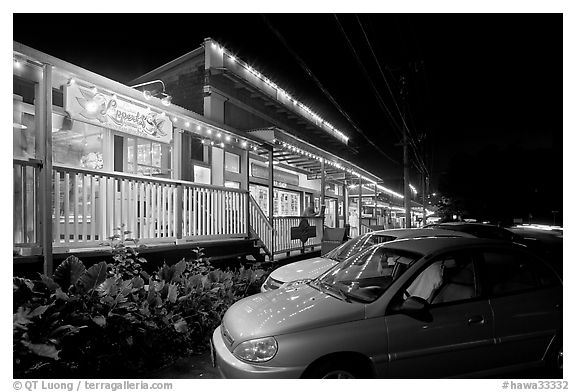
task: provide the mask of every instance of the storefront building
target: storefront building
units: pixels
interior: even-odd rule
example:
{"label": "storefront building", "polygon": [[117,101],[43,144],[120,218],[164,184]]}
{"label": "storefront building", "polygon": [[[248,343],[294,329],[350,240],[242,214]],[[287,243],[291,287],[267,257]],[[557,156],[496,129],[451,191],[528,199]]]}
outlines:
{"label": "storefront building", "polygon": [[211,40],[207,40],[202,47],[134,81],[131,85],[142,85],[137,90],[14,42],[14,118],[13,141],[14,211],[14,254],[37,254],[45,257],[45,270],[51,270],[50,254],[84,248],[97,248],[120,227],[146,243],[171,243],[175,245],[198,240],[227,240],[256,238],[270,256],[303,247],[299,240],[290,238],[290,230],[298,224],[310,204],[323,216],[307,217],[317,234],[305,242],[308,247],[321,243],[323,227],[342,227],[349,222],[348,184],[356,180],[382,188],[380,179],[345,159],[347,137],[308,109],[292,101],[276,86],[276,98],[269,97],[253,79],[263,80],[253,72],[245,79],[233,74],[243,72],[244,66]]}

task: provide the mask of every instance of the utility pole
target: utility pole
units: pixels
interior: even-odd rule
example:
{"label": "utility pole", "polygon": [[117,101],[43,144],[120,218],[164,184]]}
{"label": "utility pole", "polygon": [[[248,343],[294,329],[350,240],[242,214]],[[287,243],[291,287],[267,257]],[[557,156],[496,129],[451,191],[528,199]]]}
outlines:
{"label": "utility pole", "polygon": [[[404,186],[404,197],[405,221],[405,228],[411,228],[411,207],[410,203],[411,197],[409,183],[409,162],[408,139],[407,129],[405,125],[403,127],[403,164]],[[405,119],[406,81],[404,76],[400,77],[401,88],[400,92],[402,100],[402,115]]]}
{"label": "utility pole", "polygon": [[423,208],[422,225],[423,227],[426,223],[426,200],[427,198],[426,193],[427,195],[426,188],[426,176],[423,172],[421,180],[422,184],[422,204]]}

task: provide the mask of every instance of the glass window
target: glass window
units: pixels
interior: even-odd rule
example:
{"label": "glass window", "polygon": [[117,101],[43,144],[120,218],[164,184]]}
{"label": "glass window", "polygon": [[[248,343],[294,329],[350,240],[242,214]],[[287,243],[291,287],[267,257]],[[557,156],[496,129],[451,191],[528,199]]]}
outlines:
{"label": "glass window", "polygon": [[104,129],[96,126],[78,121],[74,121],[59,115],[54,115],[54,127],[52,135],[53,143],[53,160],[55,164],[60,164],[92,170],[104,170],[105,160],[103,153],[103,149]]}
{"label": "glass window", "polygon": [[[127,170],[138,175],[153,176],[169,178],[171,171],[171,147],[169,144],[156,142],[148,139],[129,137],[125,137],[125,142],[127,145],[126,155],[127,153]],[[136,157],[136,163],[134,161]]]}
{"label": "glass window", "polygon": [[37,121],[39,117],[35,114],[40,109],[35,103],[40,100],[38,96],[39,89],[39,85],[42,79],[42,71],[41,67],[23,60],[14,61],[13,86],[13,154],[14,158],[35,158],[35,140],[38,127]]}
{"label": "glass window", "polygon": [[528,255],[510,252],[486,251],[484,255],[486,270],[491,291],[495,295],[504,295],[526,290],[534,289],[538,286],[538,282],[534,272],[534,266]]}
{"label": "glass window", "polygon": [[195,165],[194,166],[194,182],[205,184],[210,184],[211,182],[211,169],[206,167]]}
{"label": "glass window", "polygon": [[255,200],[258,205],[265,215],[268,216],[268,187],[263,186],[254,184],[250,184],[249,188],[250,194]]}
{"label": "glass window", "polygon": [[300,208],[300,193],[281,189],[274,189],[274,216],[300,216],[301,209]]}
{"label": "glass window", "polygon": [[372,247],[342,262],[324,274],[316,284],[314,280],[311,285],[322,291],[339,298],[364,302],[372,302],[377,298],[417,260],[422,256],[409,252],[387,249],[382,245],[381,247]]}
{"label": "glass window", "polygon": [[[198,161],[208,163],[209,161],[209,152],[208,154],[209,148],[204,144],[203,144],[201,140],[195,137],[191,136],[185,136],[190,138],[190,159]],[[185,135],[189,135],[186,132]]]}
{"label": "glass window", "polygon": [[224,185],[225,187],[239,189],[240,187],[240,182],[232,181],[225,181]]}
{"label": "glass window", "polygon": [[226,151],[225,154],[225,170],[230,172],[239,173],[240,173],[240,156],[237,154]]}

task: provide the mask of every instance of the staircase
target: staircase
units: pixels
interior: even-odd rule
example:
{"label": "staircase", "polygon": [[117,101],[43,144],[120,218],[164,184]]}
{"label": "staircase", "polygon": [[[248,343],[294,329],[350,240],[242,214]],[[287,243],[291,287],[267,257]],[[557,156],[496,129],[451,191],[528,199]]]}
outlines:
{"label": "staircase", "polygon": [[[268,219],[252,196],[250,194],[249,201],[250,216],[249,233],[250,237],[255,239],[255,245],[257,249],[257,253],[253,255],[257,261],[263,261],[264,256],[267,255],[269,260],[273,260],[273,240],[274,230]],[[260,248],[264,253],[264,255],[260,252]]]}

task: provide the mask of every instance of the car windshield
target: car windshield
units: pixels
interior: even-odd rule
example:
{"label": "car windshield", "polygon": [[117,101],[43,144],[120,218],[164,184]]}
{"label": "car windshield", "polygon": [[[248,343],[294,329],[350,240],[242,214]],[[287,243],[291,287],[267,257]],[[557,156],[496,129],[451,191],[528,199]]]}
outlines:
{"label": "car windshield", "polygon": [[371,232],[350,240],[322,256],[328,258],[338,261],[342,261],[347,259],[351,256],[357,254],[373,245],[394,240],[396,238],[392,236],[375,234]]}
{"label": "car windshield", "polygon": [[374,246],[354,256],[339,264],[314,281],[310,283],[313,287],[346,301],[371,302],[375,300],[418,259],[422,256],[415,253],[389,249],[382,246]]}

